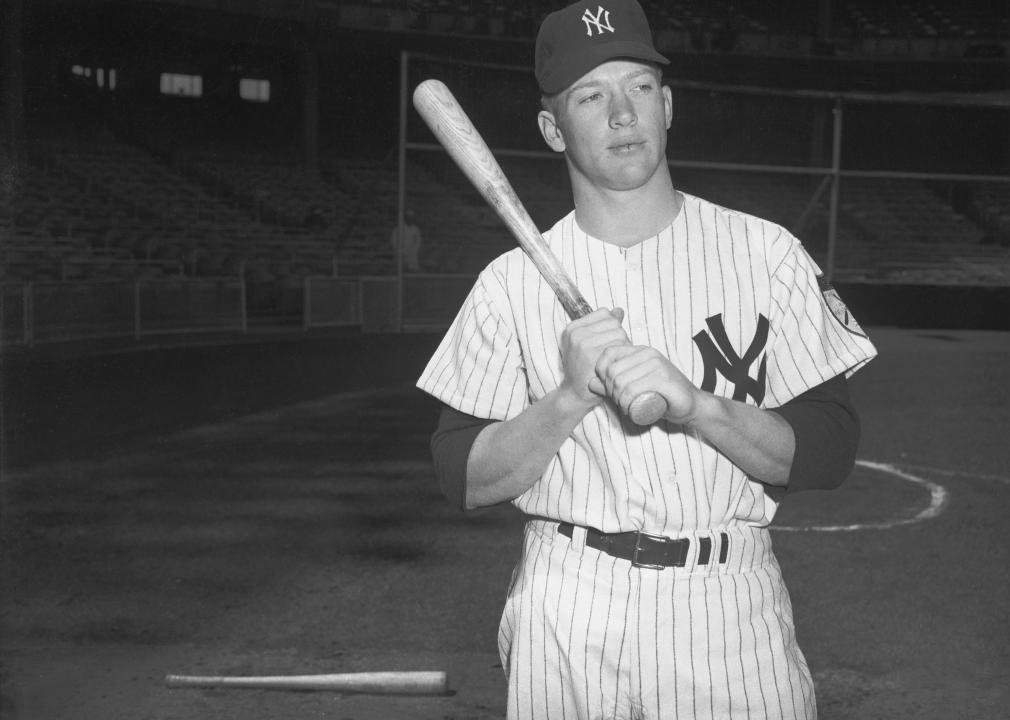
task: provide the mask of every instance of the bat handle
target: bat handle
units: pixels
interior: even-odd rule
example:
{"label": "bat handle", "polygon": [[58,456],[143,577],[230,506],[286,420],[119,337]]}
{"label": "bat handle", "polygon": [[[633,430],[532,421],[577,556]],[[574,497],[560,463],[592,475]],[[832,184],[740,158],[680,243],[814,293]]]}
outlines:
{"label": "bat handle", "polygon": [[661,394],[651,391],[642,394],[635,398],[630,405],[628,415],[632,421],[639,425],[644,426],[652,425],[664,416],[667,410],[667,404],[665,399]]}

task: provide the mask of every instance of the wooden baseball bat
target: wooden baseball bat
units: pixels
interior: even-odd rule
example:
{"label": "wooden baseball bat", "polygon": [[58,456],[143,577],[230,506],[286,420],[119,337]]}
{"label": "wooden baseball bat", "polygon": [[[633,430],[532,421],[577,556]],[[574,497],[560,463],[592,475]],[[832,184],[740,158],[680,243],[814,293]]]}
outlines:
{"label": "wooden baseball bat", "polygon": [[[439,80],[429,79],[418,84],[413,94],[413,105],[441,144],[470,181],[501,218],[558,298],[570,318],[577,319],[593,311],[551,251],[480,134],[446,85]],[[660,394],[649,392],[635,398],[629,409],[629,417],[638,425],[650,425],[663,416],[667,408],[665,400]]]}
{"label": "wooden baseball bat", "polygon": [[285,676],[204,676],[166,675],[165,684],[171,688],[235,688],[310,691],[328,691],[344,693],[361,693],[387,695],[443,695],[448,693],[448,675],[442,671],[387,671]]}

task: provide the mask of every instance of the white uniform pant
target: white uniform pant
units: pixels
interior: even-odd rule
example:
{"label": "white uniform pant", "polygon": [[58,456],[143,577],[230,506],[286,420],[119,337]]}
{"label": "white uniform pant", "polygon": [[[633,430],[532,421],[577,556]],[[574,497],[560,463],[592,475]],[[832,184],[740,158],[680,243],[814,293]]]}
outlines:
{"label": "white uniform pant", "polygon": [[767,530],[751,528],[726,529],[727,544],[716,530],[708,564],[697,565],[697,540],[694,536],[685,568],[641,568],[584,545],[584,530],[577,528],[572,539],[557,532],[557,523],[531,519],[526,525],[522,558],[515,570],[499,629],[499,649],[508,680],[508,718],[622,719],[815,719],[814,688],[805,659],[796,643],[790,602]]}

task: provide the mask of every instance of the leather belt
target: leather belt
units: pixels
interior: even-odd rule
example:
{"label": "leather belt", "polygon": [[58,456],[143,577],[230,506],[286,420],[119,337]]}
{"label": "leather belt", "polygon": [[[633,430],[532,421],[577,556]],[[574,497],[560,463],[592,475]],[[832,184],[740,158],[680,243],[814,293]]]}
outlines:
{"label": "leather belt", "polygon": [[[687,563],[691,541],[686,538],[671,538],[639,532],[605,533],[587,526],[585,544],[612,556],[629,561],[636,567],[658,569],[670,567],[684,567]],[[708,537],[703,537],[698,540],[699,547],[696,565],[706,565],[711,561],[712,539]],[[726,533],[720,533],[721,542],[718,563],[725,563],[728,552],[728,537]],[[558,524],[558,532],[572,539],[575,526],[570,523],[563,522]]]}

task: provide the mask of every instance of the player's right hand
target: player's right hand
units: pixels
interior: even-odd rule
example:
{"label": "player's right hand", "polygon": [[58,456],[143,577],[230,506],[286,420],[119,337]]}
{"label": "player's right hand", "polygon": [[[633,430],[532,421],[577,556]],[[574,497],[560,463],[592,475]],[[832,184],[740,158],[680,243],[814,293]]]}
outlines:
{"label": "player's right hand", "polygon": [[592,406],[600,403],[606,395],[596,375],[596,366],[602,352],[610,346],[630,344],[630,340],[622,326],[624,311],[620,308],[611,309],[601,308],[570,323],[562,332],[561,343],[562,362],[564,375],[560,388],[569,390],[581,401]]}

